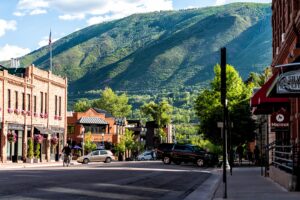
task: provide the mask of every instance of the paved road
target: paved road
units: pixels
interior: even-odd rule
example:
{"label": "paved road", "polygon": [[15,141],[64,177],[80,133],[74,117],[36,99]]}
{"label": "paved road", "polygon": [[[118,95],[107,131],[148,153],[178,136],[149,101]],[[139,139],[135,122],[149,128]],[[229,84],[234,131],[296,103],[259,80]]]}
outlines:
{"label": "paved road", "polygon": [[130,162],[122,163],[118,162],[106,164],[102,163],[74,166],[66,168],[60,167],[53,167],[30,169],[24,169],[4,170],[0,171],[0,199],[20,199],[24,200],[29,199],[95,199],[111,200],[115,199],[134,200],[150,200],[154,199],[169,200],[183,199],[192,192],[212,175],[203,168],[199,168],[193,165],[165,165],[158,161],[152,161],[150,162]]}

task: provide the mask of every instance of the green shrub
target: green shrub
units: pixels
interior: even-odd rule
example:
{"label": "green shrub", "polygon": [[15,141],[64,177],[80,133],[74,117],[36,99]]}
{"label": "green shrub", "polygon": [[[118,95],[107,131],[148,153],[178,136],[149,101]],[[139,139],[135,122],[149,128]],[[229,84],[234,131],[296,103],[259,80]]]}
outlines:
{"label": "green shrub", "polygon": [[28,141],[28,153],[27,151],[28,155],[28,158],[32,159],[34,156],[34,149],[33,142],[31,138],[29,138]]}

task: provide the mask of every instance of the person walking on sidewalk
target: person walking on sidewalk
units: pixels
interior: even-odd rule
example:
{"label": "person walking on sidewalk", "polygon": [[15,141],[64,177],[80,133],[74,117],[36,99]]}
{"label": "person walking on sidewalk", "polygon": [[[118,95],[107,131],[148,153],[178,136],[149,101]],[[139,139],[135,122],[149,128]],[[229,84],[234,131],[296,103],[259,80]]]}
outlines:
{"label": "person walking on sidewalk", "polygon": [[254,153],[255,165],[259,165],[260,161],[260,157],[259,154],[260,156],[260,151],[257,145],[256,144],[254,151]]}
{"label": "person walking on sidewalk", "polygon": [[236,153],[238,154],[239,164],[240,166],[242,163],[242,159],[244,150],[242,144],[240,143],[236,149]]}

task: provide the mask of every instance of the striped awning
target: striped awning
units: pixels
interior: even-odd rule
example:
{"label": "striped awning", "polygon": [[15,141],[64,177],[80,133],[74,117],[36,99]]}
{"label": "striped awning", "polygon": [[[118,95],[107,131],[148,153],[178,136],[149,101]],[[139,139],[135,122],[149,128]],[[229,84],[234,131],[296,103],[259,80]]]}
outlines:
{"label": "striped awning", "polygon": [[102,125],[106,125],[109,123],[104,120],[100,118],[96,117],[81,117],[78,122],[80,124],[95,124]]}

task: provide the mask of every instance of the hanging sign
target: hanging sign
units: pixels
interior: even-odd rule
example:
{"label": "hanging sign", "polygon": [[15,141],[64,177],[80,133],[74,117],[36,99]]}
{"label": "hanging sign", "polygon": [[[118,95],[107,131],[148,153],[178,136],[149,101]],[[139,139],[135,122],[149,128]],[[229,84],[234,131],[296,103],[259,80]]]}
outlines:
{"label": "hanging sign", "polygon": [[271,131],[288,131],[289,129],[289,121],[290,117],[289,113],[286,109],[282,108],[279,111],[272,113],[271,118]]}
{"label": "hanging sign", "polygon": [[300,93],[300,70],[296,70],[298,71],[291,71],[284,73],[280,75],[277,84],[277,93],[280,94],[291,94]]}

